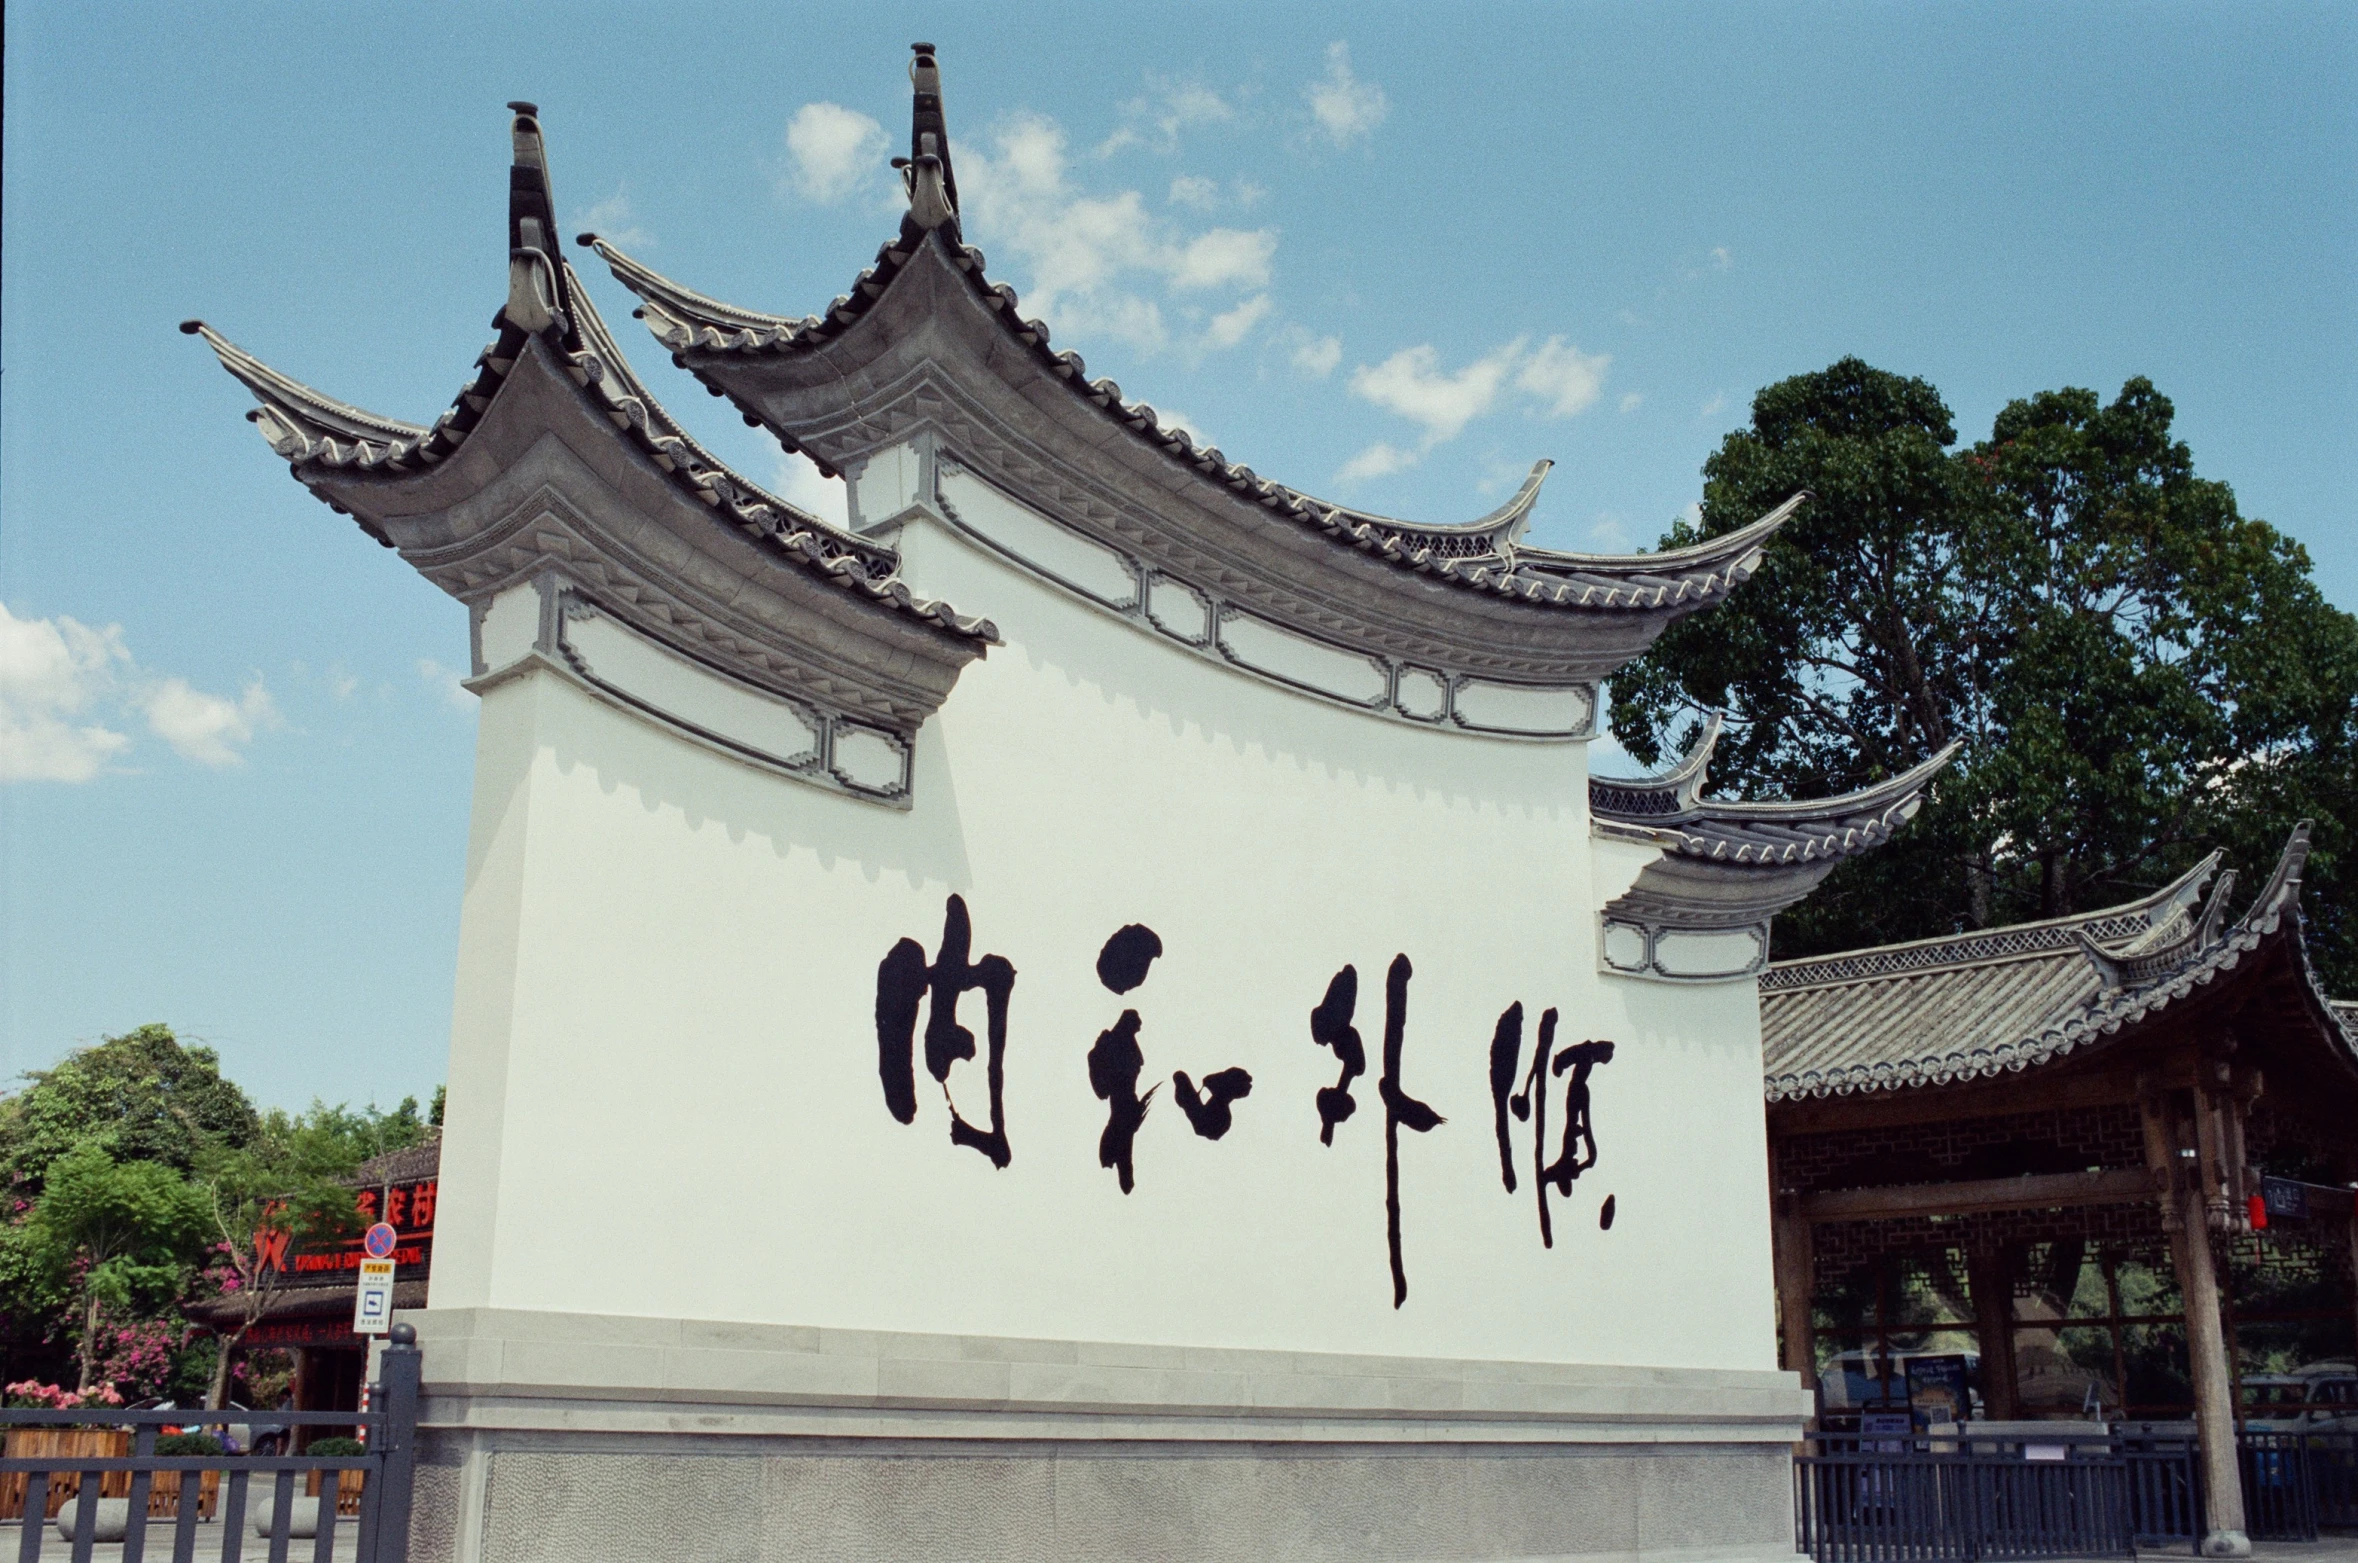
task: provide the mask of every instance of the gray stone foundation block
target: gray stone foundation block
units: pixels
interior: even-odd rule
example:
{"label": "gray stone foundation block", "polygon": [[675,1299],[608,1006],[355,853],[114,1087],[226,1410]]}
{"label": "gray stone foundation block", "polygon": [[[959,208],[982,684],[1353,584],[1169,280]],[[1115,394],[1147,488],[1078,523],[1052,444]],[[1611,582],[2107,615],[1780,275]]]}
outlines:
{"label": "gray stone foundation block", "polygon": [[1502,1563],[1574,1558],[1589,1563],[1737,1563],[1792,1558],[1790,1447],[1804,1404],[1789,1375],[1382,1358],[725,1327],[676,1322],[483,1312],[419,1319],[427,1376],[412,1553],[417,1563],[1060,1563]]}

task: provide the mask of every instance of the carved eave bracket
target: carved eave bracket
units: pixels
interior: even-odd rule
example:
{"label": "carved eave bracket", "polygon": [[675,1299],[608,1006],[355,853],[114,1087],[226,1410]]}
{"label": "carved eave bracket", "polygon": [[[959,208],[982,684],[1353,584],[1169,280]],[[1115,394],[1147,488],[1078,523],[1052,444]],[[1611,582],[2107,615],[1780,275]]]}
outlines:
{"label": "carved eave bracket", "polygon": [[1771,919],[1812,891],[1840,861],[1885,843],[1920,810],[1928,787],[1961,746],[1953,744],[1907,772],[1853,793],[1821,800],[1761,803],[1704,799],[1708,757],[1721,729],[1716,716],[1706,724],[1689,754],[1664,774],[1632,780],[1592,779],[1589,789],[1593,828],[1603,838],[1647,842],[1659,852],[1600,913],[1599,964],[1607,973],[1675,981],[1713,981],[1754,976],[1767,965]]}
{"label": "carved eave bracket", "polygon": [[553,258],[545,158],[531,105],[516,105],[516,160],[511,186],[509,291],[493,342],[451,410],[429,428],[383,419],[333,400],[266,367],[197,321],[186,324],[258,398],[254,421],[293,476],[470,608],[476,688],[490,689],[526,667],[545,667],[606,700],[747,762],[888,805],[907,803],[916,728],[944,702],[961,669],[998,639],[994,627],[911,592],[890,550],[830,527],[728,470],[680,429],[631,371],[567,266]]}

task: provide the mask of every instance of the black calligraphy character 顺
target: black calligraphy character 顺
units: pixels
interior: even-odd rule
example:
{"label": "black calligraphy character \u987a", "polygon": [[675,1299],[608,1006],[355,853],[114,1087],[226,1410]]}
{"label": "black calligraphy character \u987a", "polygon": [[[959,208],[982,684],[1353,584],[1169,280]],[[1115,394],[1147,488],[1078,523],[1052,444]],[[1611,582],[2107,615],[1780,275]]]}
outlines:
{"label": "black calligraphy character \u987a", "polygon": [[[929,964],[921,944],[907,937],[898,941],[879,964],[875,1013],[880,1077],[889,1112],[902,1124],[913,1122],[917,1109],[914,1072],[916,1022],[920,1008],[928,1008],[924,1038],[927,1069],[940,1087],[951,1115],[951,1142],[982,1152],[996,1167],[1005,1168],[1012,1160],[1005,1124],[1003,1096],[1007,1013],[1016,970],[1005,957],[993,954],[971,961],[972,932],[969,912],[961,895],[948,897],[939,956]],[[956,1017],[961,995],[979,989],[986,1000],[986,1072],[990,1109],[989,1130],[978,1130],[961,1115],[946,1083],[953,1064],[976,1057],[976,1038]]]}
{"label": "black calligraphy character \u987a", "polygon": [[1340,1064],[1340,1073],[1335,1085],[1319,1089],[1315,1099],[1321,1122],[1320,1143],[1331,1147],[1335,1128],[1353,1114],[1357,1105],[1349,1089],[1352,1080],[1366,1071],[1366,1056],[1361,1037],[1353,1024],[1358,979],[1354,965],[1346,965],[1331,979],[1323,1001],[1311,1012],[1310,1025],[1314,1044],[1334,1050]]}
{"label": "black calligraphy character \u987a", "polygon": [[[1552,1248],[1553,1237],[1549,1190],[1568,1198],[1573,1182],[1598,1161],[1591,1111],[1590,1077],[1595,1066],[1613,1059],[1614,1043],[1592,1039],[1556,1052],[1553,1046],[1559,1015],[1553,1007],[1542,1013],[1534,1054],[1520,1089],[1510,1095],[1520,1055],[1522,1007],[1518,1001],[1502,1014],[1491,1045],[1490,1072],[1503,1179],[1509,1193],[1517,1189],[1507,1115],[1533,1124],[1533,1166],[1542,1244]],[[1556,1160],[1549,1162],[1547,1152],[1547,1113],[1550,1076],[1571,1075],[1565,1089],[1565,1124]],[[1599,1226],[1611,1228],[1610,1196]]]}
{"label": "black calligraphy character \u987a", "polygon": [[[1496,1025],[1490,1051],[1490,1081],[1494,1107],[1495,1130],[1504,1188],[1510,1194],[1518,1189],[1509,1121],[1509,1102],[1519,1064],[1523,1022],[1523,1008],[1518,1000],[1502,1013]],[[1514,1109],[1518,1117],[1528,1117],[1529,1102],[1517,1097]]]}

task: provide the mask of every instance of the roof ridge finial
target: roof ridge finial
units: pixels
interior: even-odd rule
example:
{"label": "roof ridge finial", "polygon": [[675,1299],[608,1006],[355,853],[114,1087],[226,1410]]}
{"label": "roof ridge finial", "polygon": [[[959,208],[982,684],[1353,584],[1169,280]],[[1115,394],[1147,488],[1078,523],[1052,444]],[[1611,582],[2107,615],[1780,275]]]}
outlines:
{"label": "roof ridge finial", "polygon": [[958,199],[941,96],[941,78],[933,44],[922,42],[912,44],[913,57],[909,69],[913,92],[910,156],[893,160],[893,166],[902,171],[910,206],[910,219],[918,228],[929,231],[958,221]]}
{"label": "roof ridge finial", "polygon": [[514,113],[509,223],[509,295],[501,317],[506,324],[535,335],[556,325],[569,334],[571,329],[566,280],[557,259],[560,246],[545,144],[535,103],[518,100],[506,105]]}

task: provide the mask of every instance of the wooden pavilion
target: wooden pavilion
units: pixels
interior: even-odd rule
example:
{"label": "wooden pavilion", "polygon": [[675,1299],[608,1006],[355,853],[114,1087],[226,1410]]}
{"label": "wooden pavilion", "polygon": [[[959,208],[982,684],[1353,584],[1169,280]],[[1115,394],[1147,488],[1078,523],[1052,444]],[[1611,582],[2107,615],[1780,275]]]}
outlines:
{"label": "wooden pavilion", "polygon": [[2243,1523],[2234,1444],[2244,1377],[2295,1358],[2348,1357],[2358,1323],[2358,1226],[2349,1189],[2358,1181],[2358,1005],[2329,1001],[2305,957],[2299,896],[2309,828],[2301,826],[2248,910],[2230,920],[2233,873],[2218,874],[2218,855],[2145,899],[2078,916],[1775,964],[1763,977],[1762,1006],[1782,1354],[1827,1405],[1897,1399],[1895,1376],[1922,1347],[1975,1355],[1982,1417],[2195,1416],[2203,1454],[2210,1555],[2238,1550]]}

